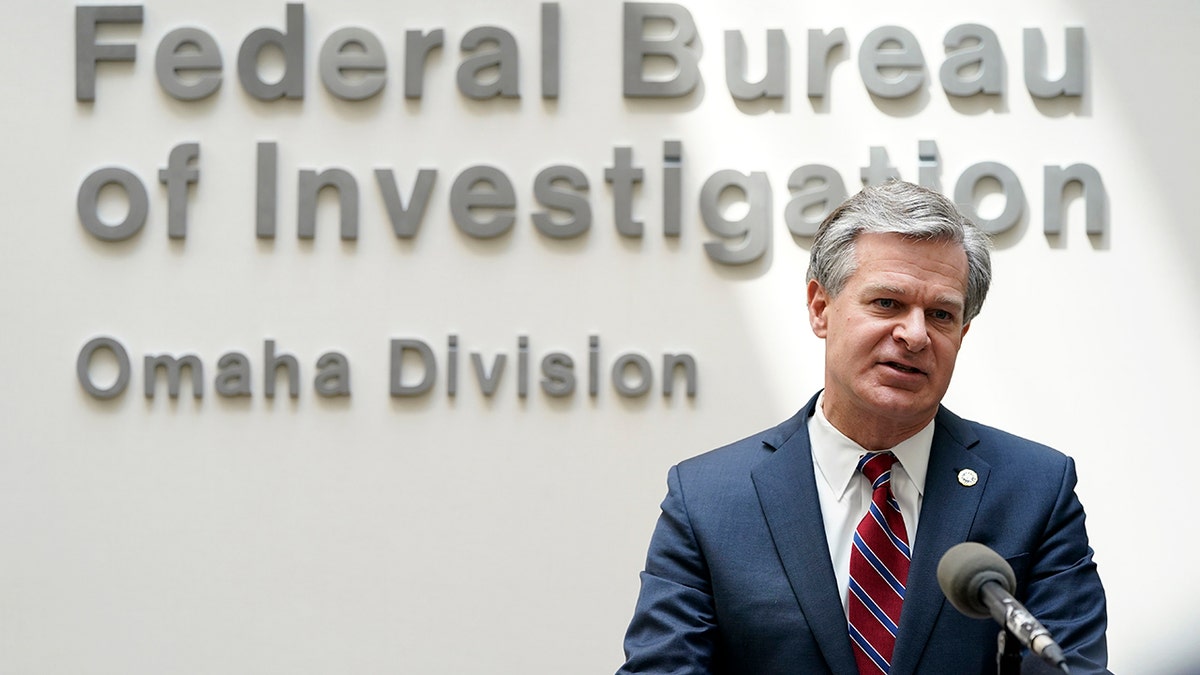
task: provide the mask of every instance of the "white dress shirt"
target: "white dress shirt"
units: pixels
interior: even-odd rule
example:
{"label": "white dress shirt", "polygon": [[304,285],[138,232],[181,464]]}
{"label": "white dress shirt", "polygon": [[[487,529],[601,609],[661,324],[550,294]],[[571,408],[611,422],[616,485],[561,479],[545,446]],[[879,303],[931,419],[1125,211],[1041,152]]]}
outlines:
{"label": "white dress shirt", "polygon": [[[815,412],[808,422],[818,495],[827,540],[844,610],[847,605],[850,553],[855,529],[867,511],[871,500],[872,486],[863,475],[856,470],[858,460],[868,452],[833,426],[822,412],[823,392],[816,404]],[[892,469],[891,486],[902,513],[910,547],[915,543],[920,510],[934,431],[934,422],[930,421],[922,430],[889,450],[898,458]]]}

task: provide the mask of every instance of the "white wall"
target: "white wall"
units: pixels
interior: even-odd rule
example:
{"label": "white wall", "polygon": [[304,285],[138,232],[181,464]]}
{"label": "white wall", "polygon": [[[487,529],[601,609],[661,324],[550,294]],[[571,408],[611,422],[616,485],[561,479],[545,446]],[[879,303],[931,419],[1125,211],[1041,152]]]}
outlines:
{"label": "white wall", "polygon": [[[1181,672],[1200,659],[1193,644],[1200,587],[1186,569],[1196,547],[1173,539],[1196,528],[1181,512],[1192,489],[1179,460],[1193,454],[1200,315],[1195,302],[1200,237],[1188,205],[1199,179],[1193,42],[1200,12],[1189,0],[882,3],[686,1],[701,31],[703,90],[688,101],[629,101],[621,96],[621,5],[562,1],[562,94],[555,103],[539,98],[537,3],[307,1],[307,93],[303,102],[260,103],[244,94],[234,71],[238,46],[254,28],[284,26],[284,3],[148,1],[140,29],[105,28],[102,39],[137,43],[136,65],[101,65],[94,105],[74,99],[74,7],[20,0],[8,4],[0,114],[4,133],[5,243],[0,249],[5,386],[0,391],[0,673],[593,673],[616,669],[645,550],[671,463],[783,420],[820,385],[821,345],[808,331],[802,309],[807,246],[784,228],[787,175],[803,163],[833,165],[852,191],[872,145],[885,147],[904,178],[916,179],[917,141],[937,140],[947,188],[972,163],[997,160],[1016,171],[1029,199],[1023,224],[998,241],[994,290],[967,340],[947,403],[956,412],[1057,446],[1077,459],[1096,557],[1109,594],[1111,666],[1126,672]],[[547,352],[567,351],[584,371],[589,334],[600,335],[603,370],[622,352],[689,352],[700,365],[697,397],[622,399],[605,380],[598,395],[553,400],[538,390],[536,369],[527,399],[516,396],[516,336],[528,334],[534,367]],[[696,198],[706,177],[723,168],[768,172],[774,192],[772,249],[763,263],[733,268],[708,261]],[[944,33],[962,23],[983,23],[999,35],[1008,67],[1006,96],[990,105],[950,100],[937,82]],[[127,243],[101,243],[78,224],[75,193],[88,173],[110,164],[126,167],[147,183],[151,204],[147,227]],[[380,96],[357,104],[334,99],[320,84],[315,59],[326,36],[345,25],[368,28],[387,46],[390,80]],[[519,39],[522,96],[518,101],[468,102],[454,87],[459,41],[469,28],[502,25]],[[498,240],[473,241],[454,228],[447,205],[450,184],[461,169],[485,162],[502,168],[517,186],[517,225]],[[873,101],[857,73],[858,46],[870,29],[901,25],[919,37],[931,82],[920,94],[900,102]],[[790,94],[782,106],[736,106],[723,84],[723,30],[742,29],[757,69],[768,28],[783,28],[790,43]],[[187,25],[216,36],[225,64],[220,92],[201,103],[167,98],[154,80],[153,55],[163,34]],[[1065,26],[1085,27],[1088,59],[1087,93],[1079,103],[1034,104],[1022,81],[1021,28],[1041,27],[1060,68]],[[551,241],[531,226],[533,176],[554,162],[576,165],[588,176],[595,223],[579,240]],[[1109,193],[1108,234],[1098,245],[1083,233],[1083,201],[1072,201],[1064,238],[1042,235],[1042,165],[1096,166]],[[362,196],[359,240],[338,240],[333,201],[323,201],[315,241],[296,238],[296,171],[342,167],[357,176]],[[388,396],[388,340],[409,337],[429,341],[444,369],[447,334],[461,338],[459,394],[448,398],[443,379],[428,396],[405,401]],[[119,338],[133,359],[133,380],[125,394],[107,403],[86,396],[75,376],[75,358],[89,338]],[[433,200],[416,239],[394,237],[370,172],[394,168],[406,195],[418,168],[439,169]],[[190,195],[187,239],[167,239],[165,190],[155,180],[172,146],[199,142],[201,179]],[[618,236],[604,174],[615,146],[630,146],[647,175],[634,207],[648,228],[642,240]],[[143,397],[141,357],[197,353],[206,367],[204,398]],[[280,145],[280,230],[274,242],[254,238],[255,143],[270,140]],[[815,109],[806,96],[807,29],[844,27],[851,43],[831,73],[831,96]],[[660,236],[661,143],[684,142],[684,233],[675,241]],[[445,28],[448,46],[430,63],[423,100],[403,100],[403,31]],[[262,396],[263,340],[300,359],[303,386],[298,400]],[[244,351],[254,366],[254,396],[227,400],[212,390],[219,356]],[[311,387],[318,356],[335,349],[351,361],[351,398],[320,399]],[[480,395],[467,353],[508,353],[508,370],[492,398]],[[124,204],[108,194],[101,211],[118,220]],[[111,381],[113,370],[97,362],[96,381]]]}

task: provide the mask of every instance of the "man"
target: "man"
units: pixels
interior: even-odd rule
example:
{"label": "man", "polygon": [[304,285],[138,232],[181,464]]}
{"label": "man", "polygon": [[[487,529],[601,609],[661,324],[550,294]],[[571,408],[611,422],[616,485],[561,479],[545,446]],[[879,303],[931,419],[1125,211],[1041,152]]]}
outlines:
{"label": "man", "polygon": [[[996,672],[997,625],[990,620],[966,618],[946,601],[935,578],[941,555],[958,542],[975,541],[992,548],[1009,562],[1017,578],[1016,597],[1042,622],[1063,649],[1074,674],[1107,672],[1105,599],[1087,539],[1073,461],[1055,450],[955,416],[939,404],[950,382],[958,350],[987,293],[991,274],[987,238],[943,196],[908,183],[893,182],[861,191],[831,213],[813,238],[806,301],[812,331],[826,342],[825,387],[796,416],[774,428],[679,464],[668,473],[668,492],[650,546],[636,610],[625,640],[627,661],[619,673],[959,674]],[[1030,654],[1023,662],[1024,673],[1050,669]]]}

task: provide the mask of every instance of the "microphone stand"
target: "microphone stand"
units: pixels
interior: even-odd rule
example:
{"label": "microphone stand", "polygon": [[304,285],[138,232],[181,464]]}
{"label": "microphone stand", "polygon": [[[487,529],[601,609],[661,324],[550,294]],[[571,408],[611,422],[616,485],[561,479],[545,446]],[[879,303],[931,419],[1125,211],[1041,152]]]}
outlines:
{"label": "microphone stand", "polygon": [[1009,630],[1005,628],[1000,630],[997,639],[998,650],[996,659],[997,663],[998,675],[1021,675],[1021,645],[1019,641]]}

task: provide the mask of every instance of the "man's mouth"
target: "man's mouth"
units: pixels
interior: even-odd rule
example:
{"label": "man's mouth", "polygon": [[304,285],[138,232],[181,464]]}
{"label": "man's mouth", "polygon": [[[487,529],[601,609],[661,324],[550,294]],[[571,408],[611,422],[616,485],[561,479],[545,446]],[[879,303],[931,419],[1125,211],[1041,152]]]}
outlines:
{"label": "man's mouth", "polygon": [[924,373],[920,369],[902,364],[894,361],[887,362],[883,364],[904,373],[917,374]]}

